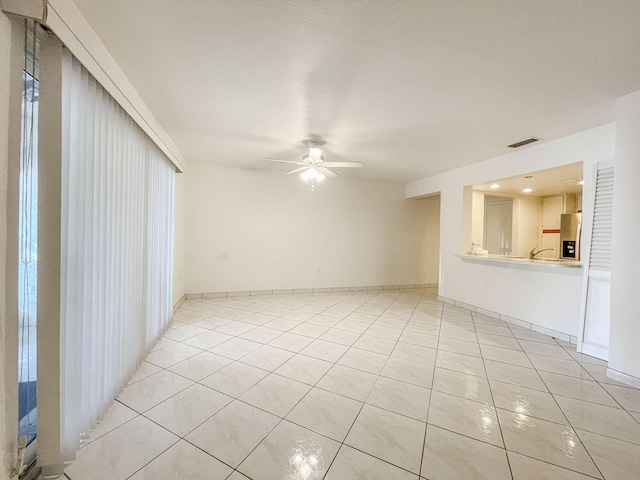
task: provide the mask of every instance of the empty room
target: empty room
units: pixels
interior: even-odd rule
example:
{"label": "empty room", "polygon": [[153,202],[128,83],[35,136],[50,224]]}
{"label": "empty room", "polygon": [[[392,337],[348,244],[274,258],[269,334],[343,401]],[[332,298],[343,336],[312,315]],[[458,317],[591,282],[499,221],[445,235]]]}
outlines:
{"label": "empty room", "polygon": [[637,293],[640,187],[640,3],[636,0],[466,0],[191,0],[0,0],[0,480],[637,480],[640,476],[640,299]]}

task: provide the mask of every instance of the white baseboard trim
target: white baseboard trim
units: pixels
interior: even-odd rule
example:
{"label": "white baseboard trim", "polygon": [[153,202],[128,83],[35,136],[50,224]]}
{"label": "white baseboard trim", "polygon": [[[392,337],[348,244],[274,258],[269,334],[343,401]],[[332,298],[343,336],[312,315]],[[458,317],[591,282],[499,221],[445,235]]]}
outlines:
{"label": "white baseboard trim", "polygon": [[173,308],[173,312],[171,313],[175,314],[176,312],[184,302],[186,299],[187,298],[186,295],[184,295],[174,304]]}
{"label": "white baseboard trim", "polygon": [[608,348],[594,345],[583,342],[579,351],[579,353],[595,357],[604,361],[608,361],[609,353]]}
{"label": "white baseboard trim", "polygon": [[606,373],[607,377],[617,381],[628,385],[636,388],[640,388],[640,378],[635,377],[612,369],[608,367]]}
{"label": "white baseboard trim", "polygon": [[438,296],[438,300],[442,301],[447,304],[466,309],[476,313],[500,320],[510,324],[536,332],[551,336],[572,344],[577,344],[577,337],[573,336],[569,334],[551,329],[519,319],[491,311],[442,296]]}
{"label": "white baseboard trim", "polygon": [[303,294],[318,293],[335,293],[390,290],[403,290],[433,288],[438,288],[438,283],[432,284],[413,284],[391,285],[363,286],[346,287],[316,288],[283,289],[271,290],[260,290],[240,291],[218,292],[194,293],[185,294],[181,300],[174,307],[174,312],[185,300],[194,299],[207,299],[218,298],[241,297],[254,296],[277,295]]}

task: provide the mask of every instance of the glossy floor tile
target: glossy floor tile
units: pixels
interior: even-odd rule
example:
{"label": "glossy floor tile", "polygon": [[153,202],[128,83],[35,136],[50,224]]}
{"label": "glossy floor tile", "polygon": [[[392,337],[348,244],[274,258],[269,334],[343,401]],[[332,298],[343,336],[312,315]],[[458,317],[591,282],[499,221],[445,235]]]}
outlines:
{"label": "glossy floor tile", "polygon": [[417,474],[420,468],[422,452],[422,445],[426,426],[423,422],[373,406],[365,405],[356,420],[344,443],[352,447],[393,464],[399,467]]}
{"label": "glossy floor tile", "polygon": [[233,469],[186,441],[181,440],[157,457],[131,477],[131,480],[149,480],[153,479],[162,480],[187,479],[194,480],[223,480],[228,478]]}
{"label": "glossy floor tile", "polygon": [[468,310],[440,302],[434,289],[410,289],[350,292],[293,293],[186,300],[175,314],[172,324],[142,364],[64,473],[69,480],[217,479],[232,480],[592,480],[640,479],[640,391],[606,377],[607,362],[576,352],[574,345]]}
{"label": "glossy floor tile", "polygon": [[592,480],[592,477],[548,463],[523,455],[509,451],[508,456],[511,469],[514,480]]}
{"label": "glossy floor tile", "polygon": [[137,417],[88,444],[78,452],[76,460],[65,471],[66,475],[73,480],[110,480],[116,478],[128,478],[180,440],[179,438],[162,427],[142,416]]}
{"label": "glossy floor tile", "polygon": [[541,420],[523,414],[497,409],[504,437],[505,446],[508,450],[528,456],[592,476],[599,476],[598,471],[575,431],[569,426]]}
{"label": "glossy floor tile", "polygon": [[184,438],[189,442],[227,464],[233,467],[238,466],[246,457],[268,434],[280,421],[278,417],[240,401],[234,401],[226,407],[206,421]]}
{"label": "glossy floor tile", "polygon": [[431,392],[430,390],[422,387],[385,377],[379,377],[372,391],[367,399],[367,403],[426,423]]}
{"label": "glossy floor tile", "polygon": [[233,398],[199,384],[195,384],[145,412],[145,416],[178,436],[183,437],[233,400]]}
{"label": "glossy floor tile", "polygon": [[340,442],[342,442],[351,428],[363,405],[361,402],[318,388],[313,388],[293,409],[285,418],[292,422]]}
{"label": "glossy floor tile", "polygon": [[493,404],[492,396],[488,381],[486,378],[445,369],[445,368],[436,367],[434,373],[433,390],[489,404]]}
{"label": "glossy floor tile", "polygon": [[377,458],[350,447],[343,444],[325,479],[328,480],[360,480],[364,479],[371,480],[418,480],[418,476],[381,460]]}
{"label": "glossy floor tile", "polygon": [[421,472],[424,477],[430,479],[453,480],[463,479],[486,480],[510,480],[511,476],[505,449],[497,447],[429,424],[427,430]]}
{"label": "glossy floor tile", "polygon": [[600,471],[607,480],[611,479],[622,480],[632,480],[637,479],[640,471],[640,446],[619,440],[617,440],[588,432],[578,431],[580,436]]}
{"label": "glossy floor tile", "polygon": [[339,449],[340,443],[283,419],[278,425],[242,463],[237,469],[249,478],[269,480],[317,478],[323,478]]}
{"label": "glossy floor tile", "polygon": [[495,408],[487,404],[439,392],[433,390],[429,410],[428,423],[496,446],[503,447],[502,435]]}

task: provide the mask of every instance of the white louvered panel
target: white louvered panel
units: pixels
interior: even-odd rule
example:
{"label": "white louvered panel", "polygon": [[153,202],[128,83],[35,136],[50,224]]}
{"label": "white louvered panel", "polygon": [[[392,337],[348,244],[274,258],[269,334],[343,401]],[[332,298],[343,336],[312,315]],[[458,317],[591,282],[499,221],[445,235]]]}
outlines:
{"label": "white louvered panel", "polygon": [[610,270],[611,262],[612,210],[613,212],[613,167],[606,167],[604,168],[599,168],[597,173],[595,199],[592,236],[591,241],[590,268],[601,270]]}

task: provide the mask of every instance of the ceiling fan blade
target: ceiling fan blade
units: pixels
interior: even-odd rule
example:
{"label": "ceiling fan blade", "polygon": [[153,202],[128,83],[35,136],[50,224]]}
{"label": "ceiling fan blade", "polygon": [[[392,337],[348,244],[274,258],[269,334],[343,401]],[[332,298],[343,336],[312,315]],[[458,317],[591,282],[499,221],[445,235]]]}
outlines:
{"label": "ceiling fan blade", "polygon": [[300,165],[307,165],[307,164],[302,162],[296,161],[289,161],[285,160],[273,159],[268,158],[264,160],[266,160],[272,162],[276,162],[293,164]]}
{"label": "ceiling fan blade", "polygon": [[340,175],[327,168],[323,166],[319,166],[321,167],[317,167],[319,171],[327,177],[330,178],[334,178]]}
{"label": "ceiling fan blade", "polygon": [[363,162],[355,161],[351,162],[325,162],[324,161],[323,166],[328,167],[333,167],[344,168],[348,167],[353,168],[359,168],[363,166]]}
{"label": "ceiling fan blade", "polygon": [[291,175],[296,173],[301,172],[308,169],[308,166],[304,166],[293,170],[286,173],[284,174],[287,175]]}

